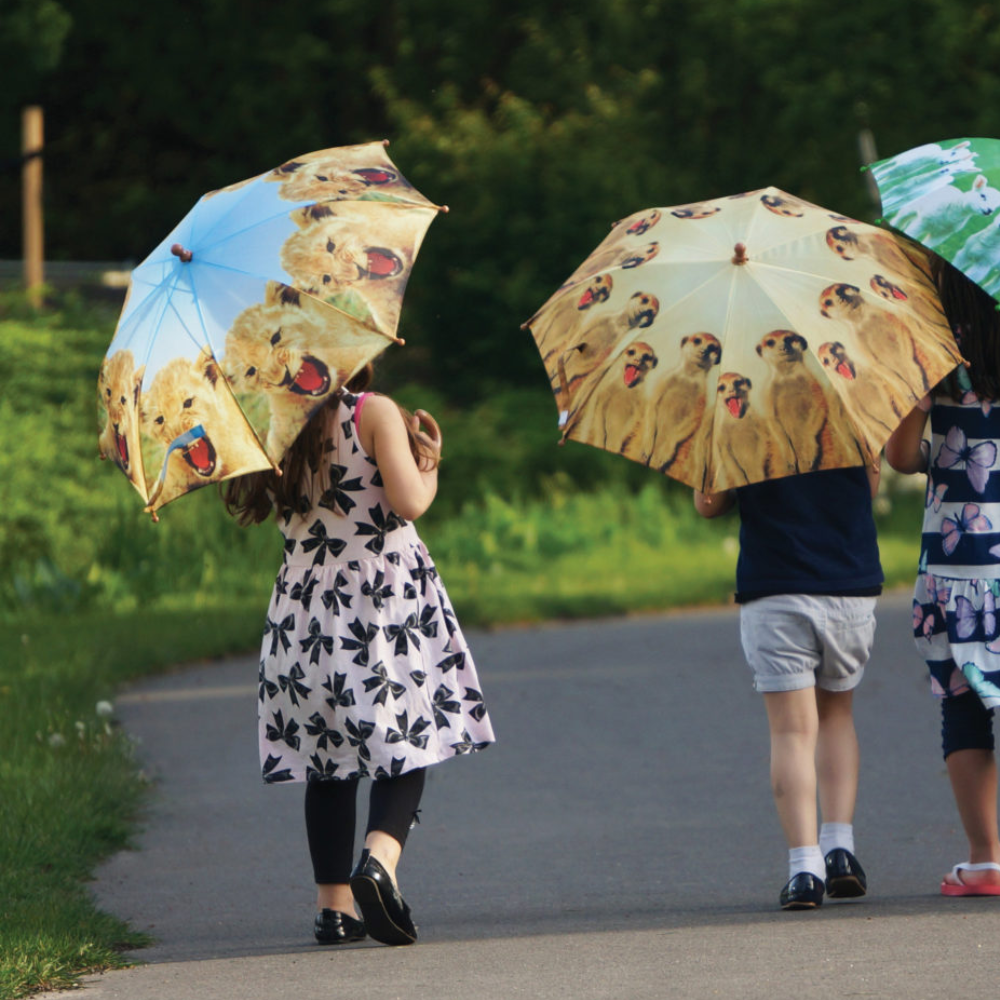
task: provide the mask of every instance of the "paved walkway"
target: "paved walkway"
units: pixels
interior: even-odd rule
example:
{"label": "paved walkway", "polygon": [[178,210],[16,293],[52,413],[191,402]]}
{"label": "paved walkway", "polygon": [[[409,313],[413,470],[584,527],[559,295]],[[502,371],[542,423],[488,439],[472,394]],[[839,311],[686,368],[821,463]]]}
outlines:
{"label": "paved walkway", "polygon": [[882,600],[876,651],[856,703],[864,770],[855,832],[873,890],[865,900],[829,903],[816,913],[781,913],[776,899],[785,875],[785,852],[768,790],[766,722],[739,651],[737,615],[733,609],[498,632],[470,636],[500,744],[479,755],[448,763],[430,772],[420,826],[413,832],[399,876],[421,931],[414,947],[319,948],[311,939],[312,894],[299,787],[263,787],[257,776],[255,735],[256,659],[205,664],[149,681],[119,699],[118,714],[135,736],[156,787],[135,852],[120,853],[100,871],[95,889],[100,905],[156,936],[156,945],[133,956],[144,965],[87,979],[82,1000],[248,1000],[311,996],[415,1000],[733,998],[995,998],[1000,900],[947,900],[936,892],[941,873],[965,853],[939,751],[937,716],[909,638],[909,599],[893,595]]}

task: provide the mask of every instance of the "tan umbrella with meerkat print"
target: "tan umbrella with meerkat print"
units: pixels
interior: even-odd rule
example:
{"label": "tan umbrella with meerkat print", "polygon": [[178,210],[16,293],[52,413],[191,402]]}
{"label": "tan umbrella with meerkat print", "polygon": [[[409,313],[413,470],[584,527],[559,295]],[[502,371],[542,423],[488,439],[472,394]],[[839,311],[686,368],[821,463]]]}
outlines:
{"label": "tan umbrella with meerkat print", "polygon": [[248,180],[206,194],[132,273],[127,298],[99,375],[99,452],[121,469],[152,511],[195,488],[251,472],[275,468],[306,422],[350,377],[390,344],[403,342],[396,336],[404,290],[428,225],[446,208],[434,205],[407,182],[386,154],[384,141],[308,153]]}
{"label": "tan umbrella with meerkat print", "polygon": [[803,201],[773,187],[700,203],[641,211],[615,224],[606,238],[527,323],[541,355],[558,409],[562,436],[624,455],[703,491],[713,492],[798,473],[872,463],[895,427],[920,397],[962,361],[929,275],[927,252],[910,241]]}

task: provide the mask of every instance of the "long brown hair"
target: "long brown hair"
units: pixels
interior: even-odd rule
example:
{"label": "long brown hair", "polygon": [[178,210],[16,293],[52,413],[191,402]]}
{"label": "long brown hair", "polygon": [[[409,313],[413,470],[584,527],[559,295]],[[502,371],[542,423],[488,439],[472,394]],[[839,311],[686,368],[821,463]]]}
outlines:
{"label": "long brown hair", "polygon": [[[364,392],[372,383],[373,367],[369,362],[329,398],[304,427],[280,463],[281,475],[269,470],[232,478],[219,485],[227,511],[243,525],[257,524],[266,520],[273,510],[281,517],[289,513],[306,513],[311,506],[307,490],[308,483],[319,471],[328,446],[324,431],[328,413],[336,411],[345,391],[354,394]],[[422,469],[435,468],[439,462],[437,456],[428,453],[417,440],[410,425],[410,413],[400,406],[414,459]]]}
{"label": "long brown hair", "polygon": [[[937,285],[946,316],[958,340],[962,356],[969,362],[968,375],[975,393],[981,400],[1000,400],[1000,315],[996,301],[978,285],[941,257],[936,255],[931,258],[932,274]],[[952,372],[940,385],[947,394],[957,399],[961,396],[956,373]]]}

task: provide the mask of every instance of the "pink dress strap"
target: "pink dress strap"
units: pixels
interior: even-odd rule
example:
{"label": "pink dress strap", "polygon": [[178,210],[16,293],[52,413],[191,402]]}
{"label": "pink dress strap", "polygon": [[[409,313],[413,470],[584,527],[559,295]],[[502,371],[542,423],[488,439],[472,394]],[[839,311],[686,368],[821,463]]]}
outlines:
{"label": "pink dress strap", "polygon": [[363,392],[357,397],[357,401],[355,405],[353,417],[354,425],[356,434],[360,436],[359,422],[362,409],[365,401],[373,393],[369,392]]}

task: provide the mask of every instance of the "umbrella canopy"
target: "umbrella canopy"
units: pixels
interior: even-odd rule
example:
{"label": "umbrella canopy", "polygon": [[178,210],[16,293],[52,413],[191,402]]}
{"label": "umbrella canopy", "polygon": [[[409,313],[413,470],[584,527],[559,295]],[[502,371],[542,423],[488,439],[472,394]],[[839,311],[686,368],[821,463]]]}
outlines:
{"label": "umbrella canopy", "polygon": [[702,203],[644,210],[614,225],[609,235],[527,323],[542,356],[559,409],[563,436],[622,454],[702,490],[717,491],[786,475],[871,462],[904,414],[961,360],[929,275],[926,251],[908,241],[770,188]]}
{"label": "umbrella canopy", "polygon": [[404,288],[427,228],[440,210],[407,182],[386,155],[384,141],[310,153],[246,181],[205,195],[132,274],[124,307],[99,374],[100,454],[120,467],[152,511],[194,488],[250,472],[276,467],[302,427],[331,394],[389,344],[395,342]]}
{"label": "umbrella canopy", "polygon": [[873,164],[870,169],[879,188],[884,221],[945,258],[995,298],[1000,299],[1000,140],[984,138],[963,138],[922,145]]}

